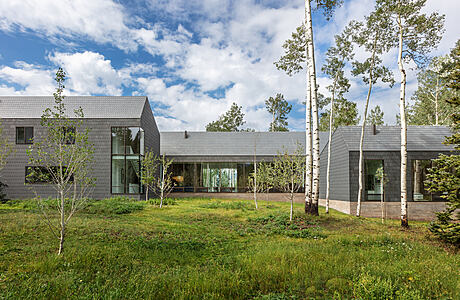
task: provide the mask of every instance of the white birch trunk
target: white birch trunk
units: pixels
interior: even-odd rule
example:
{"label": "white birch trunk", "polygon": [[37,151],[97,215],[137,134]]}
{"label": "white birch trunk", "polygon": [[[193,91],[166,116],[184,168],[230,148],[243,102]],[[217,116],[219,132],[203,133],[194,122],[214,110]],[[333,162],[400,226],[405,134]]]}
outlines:
{"label": "white birch trunk", "polygon": [[294,190],[294,179],[295,178],[291,177],[291,184],[290,201],[290,220],[292,223],[293,213],[293,206]]}
{"label": "white birch trunk", "polygon": [[329,213],[329,204],[330,182],[330,176],[331,154],[331,150],[332,136],[333,126],[334,106],[335,92],[338,76],[338,72],[334,80],[332,93],[331,102],[331,107],[329,125],[329,129],[328,150],[328,154],[327,169],[326,190],[326,213]]}
{"label": "white birch trunk", "polygon": [[398,64],[399,70],[401,74],[400,101],[400,108],[401,130],[401,164],[400,168],[401,174],[401,225],[404,227],[408,227],[407,206],[407,141],[407,126],[405,108],[405,98],[406,76],[406,72],[404,68],[402,59],[403,43],[403,32],[401,20],[399,17],[399,41]]}
{"label": "white birch trunk", "polygon": [[61,219],[60,220],[60,236],[59,241],[60,239],[58,255],[62,254],[62,253],[64,249],[63,244],[64,246],[65,232],[65,200],[64,193],[61,189],[60,194],[61,208],[60,215]]}
{"label": "white birch trunk", "polygon": [[312,198],[311,200],[312,194],[312,139],[311,116],[311,93],[310,84],[308,80],[309,78],[309,73],[307,68],[307,86],[306,109],[306,155],[305,188],[305,212],[307,212],[311,204]]}
{"label": "white birch trunk", "polygon": [[163,156],[163,161],[162,176],[162,180],[160,192],[160,208],[162,208],[163,202],[164,193],[165,177],[164,159],[164,157]]}
{"label": "white birch trunk", "polygon": [[256,147],[255,145],[254,158],[254,191],[254,200],[256,209],[258,209],[257,196],[257,171],[256,154]]}
{"label": "white birch trunk", "polygon": [[384,223],[385,217],[385,209],[384,205],[385,199],[385,177],[383,177],[382,180],[382,187],[381,204],[381,212],[382,224]]}
{"label": "white birch trunk", "polygon": [[310,213],[317,215],[318,213],[319,191],[320,160],[319,153],[319,129],[318,110],[317,91],[316,76],[314,52],[313,35],[310,0],[305,0],[306,33],[307,37],[307,48],[308,54],[306,58],[307,60],[307,66],[309,70],[309,79],[311,96],[312,116],[312,125],[313,139],[312,143],[313,179],[311,209]]}
{"label": "white birch trunk", "polygon": [[373,73],[375,61],[376,49],[378,38],[378,34],[376,34],[373,46],[371,65],[369,71],[369,86],[366,101],[361,132],[359,151],[359,173],[358,182],[359,186],[358,193],[357,205],[356,216],[359,217],[361,212],[361,205],[364,187],[363,186],[363,182],[364,172],[363,168],[364,166],[363,149],[365,128],[367,120],[367,116],[370,99],[371,94],[373,85]]}
{"label": "white birch trunk", "polygon": [[438,86],[439,88],[439,76],[437,76],[436,86],[435,95],[435,124],[436,126],[439,125],[439,120],[438,103],[438,97],[439,91]]}

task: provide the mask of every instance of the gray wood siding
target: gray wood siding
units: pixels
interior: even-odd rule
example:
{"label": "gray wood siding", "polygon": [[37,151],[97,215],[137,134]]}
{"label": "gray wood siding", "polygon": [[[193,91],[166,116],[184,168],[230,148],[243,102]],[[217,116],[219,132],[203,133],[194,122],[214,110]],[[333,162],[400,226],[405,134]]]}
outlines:
{"label": "gray wood siding", "polygon": [[[349,194],[350,196],[349,187],[349,162],[348,151],[341,135],[337,131],[332,135],[331,154],[330,179],[330,199],[335,200],[350,201]],[[325,200],[326,194],[326,181],[327,173],[328,151],[328,146],[326,145],[320,156],[320,198]]]}
{"label": "gray wood siding", "polygon": [[[400,151],[364,151],[364,160],[373,159],[384,160],[384,171],[387,176],[388,182],[385,186],[385,201],[390,202],[400,202],[400,190],[401,186],[400,181]],[[409,151],[408,155],[407,182],[408,201],[413,201],[412,188],[412,160],[418,159],[423,160],[427,160],[437,158],[440,153],[448,153],[450,152],[427,151]],[[350,197],[351,201],[357,201],[359,184],[358,183],[359,174],[358,170],[359,164],[359,151],[350,151]],[[367,201],[365,197],[363,201]]]}
{"label": "gray wood siding", "polygon": [[[16,131],[16,127],[30,126],[34,127],[34,135],[35,139],[40,140],[43,136],[45,132],[45,128],[41,127],[39,119],[1,119],[3,130],[10,144],[13,145],[15,152],[10,156],[6,165],[0,174],[1,180],[9,186],[6,191],[8,198],[29,198],[35,196],[29,185],[25,187],[25,167],[29,165],[26,153],[29,145],[16,145],[15,141]],[[111,168],[111,127],[125,126],[140,127],[140,119],[84,119],[84,126],[91,129],[89,138],[95,147],[94,159],[95,163],[94,168],[94,175],[96,179],[96,186],[93,191],[91,197],[98,199],[112,196],[110,192]],[[41,197],[51,197],[56,195],[52,186],[45,184],[36,184],[32,186],[38,193]]]}

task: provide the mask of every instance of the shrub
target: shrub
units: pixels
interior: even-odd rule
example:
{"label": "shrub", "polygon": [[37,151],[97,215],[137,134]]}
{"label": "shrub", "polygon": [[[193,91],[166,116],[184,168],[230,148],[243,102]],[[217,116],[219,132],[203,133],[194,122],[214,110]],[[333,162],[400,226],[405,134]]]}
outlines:
{"label": "shrub", "polygon": [[7,199],[6,198],[6,193],[5,195],[4,191],[8,186],[0,181],[0,203],[5,203]]}
{"label": "shrub", "polygon": [[128,197],[124,196],[115,196],[117,197],[108,198],[101,200],[89,200],[85,208],[83,208],[83,212],[91,214],[97,214],[116,215],[127,214],[132,213],[136,211],[143,210],[147,204],[144,202],[138,201]]}
{"label": "shrub", "polygon": [[[177,205],[177,203],[175,199],[169,198],[164,198],[163,201],[163,206]],[[150,199],[149,198],[148,203],[155,206],[159,206],[161,201],[161,199],[156,198],[154,199]]]}

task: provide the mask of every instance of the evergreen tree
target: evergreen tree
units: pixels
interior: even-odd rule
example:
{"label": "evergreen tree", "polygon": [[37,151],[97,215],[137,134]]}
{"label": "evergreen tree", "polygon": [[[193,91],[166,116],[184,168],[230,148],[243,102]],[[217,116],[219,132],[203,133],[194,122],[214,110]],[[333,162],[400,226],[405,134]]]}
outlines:
{"label": "evergreen tree", "polygon": [[[427,183],[428,187],[431,192],[441,192],[444,198],[447,202],[447,209],[443,212],[437,214],[437,220],[430,225],[430,230],[441,239],[459,246],[460,244],[460,224],[452,219],[452,215],[455,211],[460,209],[460,156],[458,152],[447,155],[441,154],[438,159],[433,160],[433,166],[429,171]],[[454,145],[455,150],[460,151],[460,99],[459,95],[460,89],[460,40],[458,40],[455,47],[450,54],[451,61],[444,65],[444,69],[447,73],[444,77],[447,86],[455,92],[452,97],[446,101],[451,106],[453,113],[451,116],[453,136],[446,138],[445,144]],[[460,219],[460,212],[457,212],[456,219]]]}
{"label": "evergreen tree", "polygon": [[212,131],[216,132],[218,131],[223,132],[227,132],[244,131],[240,127],[246,123],[244,120],[244,115],[245,115],[242,111],[242,106],[239,106],[235,103],[233,103],[230,108],[225,114],[221,115],[217,121],[214,121],[206,125],[206,131]]}
{"label": "evergreen tree", "polygon": [[269,131],[273,132],[278,131],[289,131],[288,128],[287,116],[293,107],[285,100],[283,95],[278,93],[275,97],[271,97],[265,101],[265,103],[267,110],[272,116],[272,121],[270,125]]}
{"label": "evergreen tree", "polygon": [[[332,130],[336,129],[340,126],[344,126],[357,125],[360,120],[359,114],[356,103],[349,101],[344,98],[340,98],[335,101],[334,106],[334,120]],[[321,113],[320,120],[320,131],[328,131],[330,124],[330,109],[326,109],[325,112]]]}
{"label": "evergreen tree", "polygon": [[384,113],[381,109],[379,105],[378,105],[371,109],[369,116],[369,123],[373,125],[379,126],[384,125]]}

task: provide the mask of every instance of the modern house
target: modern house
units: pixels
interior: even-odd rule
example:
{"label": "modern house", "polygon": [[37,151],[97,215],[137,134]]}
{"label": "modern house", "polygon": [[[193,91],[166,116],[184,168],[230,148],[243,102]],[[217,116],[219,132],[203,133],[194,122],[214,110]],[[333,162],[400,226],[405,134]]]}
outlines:
{"label": "modern house", "polygon": [[[200,193],[219,192],[221,197],[248,197],[247,190],[248,175],[254,171],[254,161],[259,162],[263,161],[270,162],[283,150],[293,154],[299,146],[305,149],[305,132],[161,132],[161,153],[173,160],[172,170],[173,178],[176,182],[175,192],[179,193],[184,192],[188,197],[192,193]],[[320,132],[320,148],[323,149],[326,144],[328,136],[326,132]],[[235,193],[244,193],[239,196]],[[179,194],[176,196],[185,196]]]}
{"label": "modern house", "polygon": [[[400,167],[400,151],[401,147],[399,126],[367,126],[365,132],[363,151],[364,159],[364,192],[361,212],[363,216],[369,216],[376,217],[381,215],[380,203],[382,195],[383,183],[377,175],[377,170],[382,167],[388,182],[385,186],[385,213],[390,217],[400,217],[400,184],[401,180]],[[433,216],[433,212],[443,210],[445,204],[439,193],[430,193],[426,188],[424,183],[428,169],[432,164],[431,159],[437,158],[440,153],[448,154],[455,149],[451,146],[442,144],[446,137],[452,134],[449,128],[444,126],[409,126],[407,133],[408,138],[407,145],[408,156],[407,179],[408,201],[408,213],[410,218],[429,218]],[[333,133],[331,146],[330,187],[330,203],[331,207],[346,213],[355,214],[356,210],[359,187],[359,150],[361,130],[361,126],[340,127]],[[320,198],[324,200],[326,192],[326,182],[328,147],[325,147],[321,154],[320,191]]]}
{"label": "modern house", "polygon": [[[253,171],[254,161],[272,161],[278,153],[285,150],[292,154],[298,146],[305,148],[305,132],[163,132],[159,132],[147,97],[65,97],[68,112],[81,107],[85,114],[84,126],[91,128],[90,140],[95,146],[95,168],[96,186],[91,196],[98,199],[120,194],[140,198],[144,192],[139,178],[140,162],[146,150],[173,159],[172,177],[176,184],[173,193],[174,197],[195,196],[212,196],[238,198],[252,198],[247,192],[248,175]],[[44,182],[32,182],[27,178],[28,170],[34,167],[29,164],[26,151],[32,142],[41,139],[45,131],[40,124],[40,117],[45,109],[54,105],[53,97],[0,97],[0,121],[10,144],[14,145],[15,151],[0,174],[1,181],[8,185],[7,196],[11,198],[25,198],[35,196],[29,188],[32,184],[41,196],[54,196],[54,190]],[[385,209],[388,217],[398,217],[400,204],[400,129],[396,126],[368,126],[365,132],[364,155],[364,180],[365,186],[362,210],[362,216],[379,216],[382,183],[375,174],[382,166],[389,181],[385,186]],[[433,212],[445,208],[439,194],[430,194],[423,185],[431,160],[442,153],[449,153],[453,148],[442,144],[445,136],[451,135],[450,129],[442,126],[410,126],[408,130],[408,166],[409,218],[428,218],[434,216]],[[331,150],[330,201],[331,207],[349,214],[355,213],[358,189],[358,171],[360,126],[339,127],[332,136]],[[328,132],[320,132],[321,167],[320,190],[320,204],[324,204],[326,185],[326,174],[328,146]],[[282,200],[285,196],[275,190],[269,195],[269,200]],[[296,201],[304,201],[303,191],[296,196]]]}
{"label": "modern house", "polygon": [[[146,148],[159,154],[160,150],[160,135],[147,97],[79,97],[67,96],[65,100],[66,108],[69,116],[73,116],[72,111],[81,107],[84,113],[84,126],[90,128],[89,141],[95,145],[94,159],[95,161],[94,174],[96,185],[91,197],[100,199],[117,195],[129,195],[133,197],[139,197],[143,192],[139,176],[140,161]],[[1,181],[8,185],[7,194],[8,198],[24,198],[33,197],[34,193],[29,189],[30,185],[34,185],[34,189],[43,197],[56,196],[53,188],[42,182],[32,182],[26,177],[30,168],[37,167],[29,165],[29,160],[26,151],[33,142],[42,139],[45,129],[40,124],[41,116],[46,108],[54,106],[54,97],[10,97],[0,96],[0,121],[9,143],[14,146],[14,151],[0,175]]]}

